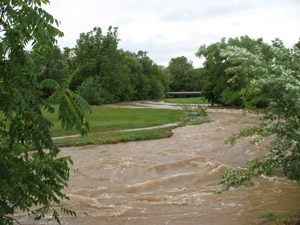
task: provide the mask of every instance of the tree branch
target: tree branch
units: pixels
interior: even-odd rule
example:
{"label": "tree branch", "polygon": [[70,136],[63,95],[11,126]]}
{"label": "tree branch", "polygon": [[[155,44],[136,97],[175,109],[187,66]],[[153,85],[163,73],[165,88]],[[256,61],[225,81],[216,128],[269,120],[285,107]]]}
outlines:
{"label": "tree branch", "polygon": [[4,218],[14,221],[18,224],[21,225],[21,223],[16,219],[12,217],[9,217],[4,215]]}

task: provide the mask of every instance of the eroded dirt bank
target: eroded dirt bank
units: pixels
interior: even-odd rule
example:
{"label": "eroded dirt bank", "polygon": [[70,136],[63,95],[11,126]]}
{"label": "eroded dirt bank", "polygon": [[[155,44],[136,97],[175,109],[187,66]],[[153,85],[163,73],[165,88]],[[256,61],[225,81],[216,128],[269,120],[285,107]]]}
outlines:
{"label": "eroded dirt bank", "polygon": [[[63,215],[63,224],[84,224],[119,225],[190,224],[217,225],[222,224],[235,225],[248,224],[256,218],[267,212],[274,212],[296,208],[300,208],[300,185],[282,178],[275,177],[271,178],[262,177],[256,181],[253,187],[230,190],[221,194],[216,194],[212,191],[219,189],[217,184],[221,174],[226,168],[233,166],[245,167],[246,161],[250,158],[263,153],[266,147],[264,144],[260,146],[251,146],[248,139],[241,140],[234,146],[224,144],[224,139],[244,126],[256,124],[258,116],[252,115],[243,115],[241,110],[210,109],[209,114],[215,121],[201,125],[181,127],[173,130],[174,134],[171,138],[151,141],[135,142],[96,146],[90,146],[62,149],[62,155],[72,155],[74,163],[73,168],[79,171],[71,174],[68,190],[66,190],[71,200],[63,202],[63,206],[74,210],[78,213],[76,218]],[[45,219],[37,224],[51,224],[50,220]],[[24,224],[33,224],[27,219],[20,222]]]}

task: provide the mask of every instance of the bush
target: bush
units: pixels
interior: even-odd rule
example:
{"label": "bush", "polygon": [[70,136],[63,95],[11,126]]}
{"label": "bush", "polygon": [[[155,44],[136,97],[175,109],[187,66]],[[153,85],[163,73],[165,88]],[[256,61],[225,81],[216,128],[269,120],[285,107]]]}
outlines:
{"label": "bush", "polygon": [[94,77],[89,77],[91,78],[88,78],[77,88],[76,93],[83,97],[90,105],[100,105],[105,103],[105,98],[104,100],[105,95],[105,91],[102,87],[98,78]]}

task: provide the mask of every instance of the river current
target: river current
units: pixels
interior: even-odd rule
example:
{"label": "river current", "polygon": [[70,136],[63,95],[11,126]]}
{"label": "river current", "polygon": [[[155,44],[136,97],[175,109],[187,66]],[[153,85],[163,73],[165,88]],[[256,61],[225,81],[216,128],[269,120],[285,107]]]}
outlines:
{"label": "river current", "polygon": [[[79,225],[85,224],[92,225],[165,225],[172,224],[217,225],[221,224],[230,225],[250,224],[255,219],[266,213],[286,211],[300,207],[300,185],[281,177],[266,177],[262,176],[255,180],[255,186],[240,188],[233,188],[227,191],[218,193],[219,188],[218,182],[223,171],[230,167],[246,167],[246,162],[251,158],[266,152],[267,142],[260,145],[249,145],[249,138],[242,139],[235,145],[224,144],[224,139],[242,127],[256,124],[258,120],[257,115],[245,114],[241,110],[233,109],[221,109],[216,108],[207,110],[213,122],[200,125],[187,126],[174,129],[172,137],[158,140],[112,144],[108,145],[63,148],[61,155],[71,155],[74,162],[73,169],[70,178],[69,186],[65,191],[71,199],[63,202],[62,206],[76,211],[77,217],[62,215],[62,224]],[[19,220],[22,224],[33,224],[31,219],[20,215]],[[50,218],[46,218],[34,224],[50,224],[54,223]]]}

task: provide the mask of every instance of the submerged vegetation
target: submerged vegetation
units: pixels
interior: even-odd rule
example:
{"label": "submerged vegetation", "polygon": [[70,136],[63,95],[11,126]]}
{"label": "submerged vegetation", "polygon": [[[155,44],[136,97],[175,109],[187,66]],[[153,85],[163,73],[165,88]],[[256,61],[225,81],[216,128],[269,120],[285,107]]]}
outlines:
{"label": "submerged vegetation", "polygon": [[257,219],[255,223],[252,224],[255,225],[296,225],[300,224],[300,210],[293,210],[295,211],[286,212],[278,214],[270,212],[266,213],[265,214],[260,217],[262,218]]}

